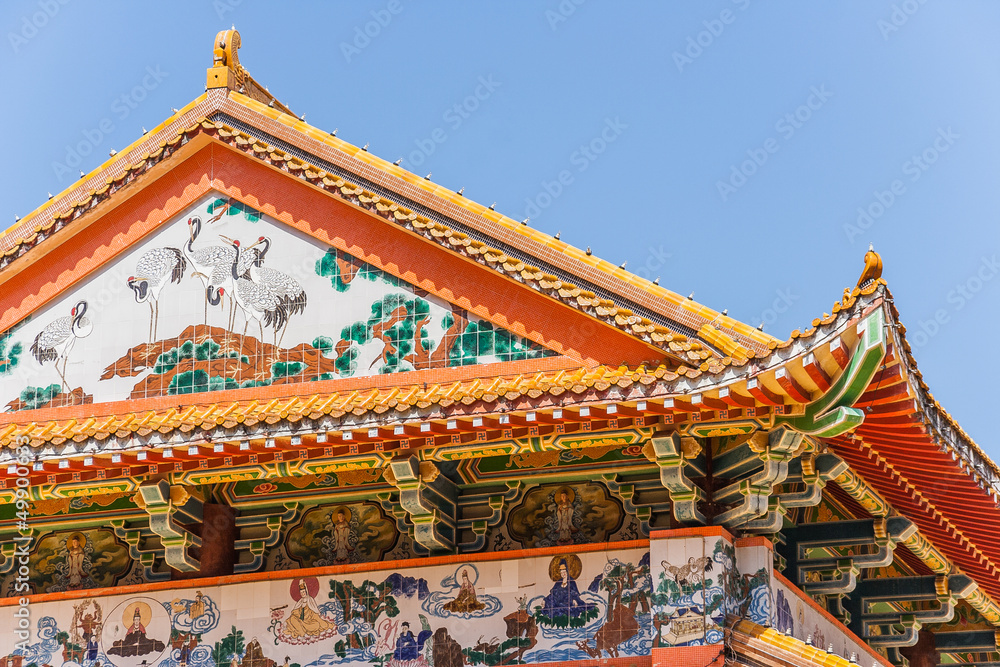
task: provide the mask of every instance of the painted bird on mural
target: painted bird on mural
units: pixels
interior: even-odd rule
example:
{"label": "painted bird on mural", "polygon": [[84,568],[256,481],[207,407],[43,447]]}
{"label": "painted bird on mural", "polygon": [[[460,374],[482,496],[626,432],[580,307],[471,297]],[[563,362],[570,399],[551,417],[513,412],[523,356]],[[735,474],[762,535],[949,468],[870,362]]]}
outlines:
{"label": "painted bird on mural", "polygon": [[[82,299],[72,308],[70,316],[58,318],[45,327],[35,338],[30,350],[32,354],[40,365],[52,360],[62,380],[63,386],[68,392],[69,388],[65,376],[69,355],[77,340],[89,336],[93,329],[93,324],[85,315],[88,308],[88,302]],[[60,370],[60,360],[63,364]]]}
{"label": "painted bird on mural", "polygon": [[136,266],[136,275],[129,277],[127,284],[134,291],[136,303],[148,303],[150,310],[150,326],[149,341],[154,341],[158,332],[159,296],[164,287],[170,283],[180,283],[187,268],[187,261],[181,250],[173,247],[164,247],[147,250],[140,258]]}
{"label": "painted bird on mural", "polygon": [[696,558],[690,556],[688,563],[680,566],[672,566],[666,560],[661,563],[666,571],[674,580],[679,586],[688,585],[695,585],[703,581],[705,573],[711,571],[713,566],[712,558],[706,556]]}
{"label": "painted bird on mural", "polygon": [[307,304],[307,294],[301,285],[289,275],[283,272],[263,265],[267,254],[271,246],[270,238],[263,236],[246,250],[255,254],[249,265],[249,277],[256,283],[265,287],[278,298],[284,307],[287,315],[280,337],[276,343],[280,345],[288,326],[288,318],[296,314],[304,312]]}
{"label": "painted bird on mural", "polygon": [[287,314],[284,306],[276,296],[264,286],[251,279],[240,275],[240,259],[243,251],[238,240],[233,240],[222,237],[231,243],[236,252],[236,256],[231,265],[231,279],[233,284],[231,296],[244,315],[245,325],[243,334],[245,337],[250,320],[256,321],[259,327],[261,343],[263,341],[263,326],[273,327],[277,337],[277,332],[284,324],[287,318]]}
{"label": "painted bird on mural", "polygon": [[205,324],[207,324],[207,314],[212,295],[209,290],[210,286],[218,288],[231,288],[229,283],[230,269],[236,254],[234,248],[228,245],[214,245],[195,249],[194,244],[200,236],[202,229],[202,222],[200,217],[194,216],[187,221],[189,232],[189,239],[183,249],[188,262],[193,270],[191,276],[197,278],[202,282],[205,294]]}

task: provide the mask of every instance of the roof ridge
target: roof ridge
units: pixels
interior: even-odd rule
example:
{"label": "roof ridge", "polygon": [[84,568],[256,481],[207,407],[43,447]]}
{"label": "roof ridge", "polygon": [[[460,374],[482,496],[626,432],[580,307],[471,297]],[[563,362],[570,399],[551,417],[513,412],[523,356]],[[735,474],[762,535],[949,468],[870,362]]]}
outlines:
{"label": "roof ridge", "polygon": [[[304,116],[298,117],[250,76],[239,62],[238,50],[241,45],[241,37],[235,26],[216,35],[213,67],[208,70],[207,89],[225,88],[232,92],[230,97],[246,106],[261,105],[256,111],[290,125],[297,130],[336,148],[376,168],[393,173],[428,193],[464,208],[535,242],[553,249],[597,270],[610,274],[631,285],[709,322],[693,329],[708,342],[722,351],[723,355],[742,354],[727,341],[730,337],[720,331],[724,327],[731,332],[738,347],[744,347],[740,337],[763,347],[776,339],[763,331],[670,290],[626,270],[623,265],[618,266],[594,256],[588,247],[586,252],[527,225],[527,220],[520,222],[466,198],[463,194],[432,183],[428,177],[421,177],[381,158],[336,137],[335,131],[329,134],[305,123]],[[291,123],[279,118],[282,114],[296,119]],[[705,331],[708,323],[714,324],[714,332]],[[762,351],[750,349],[751,354]],[[239,100],[236,95],[243,97],[246,101]]]}
{"label": "roof ridge", "polygon": [[[311,125],[295,115],[249,74],[239,61],[238,52],[241,42],[239,32],[233,28],[218,33],[215,40],[213,66],[207,69],[207,91],[88,174],[81,177],[82,185],[74,184],[44,204],[0,235],[0,253],[25,252],[24,248],[16,250],[18,243],[37,234],[48,220],[67,215],[79,215],[79,197],[102,192],[112,182],[177,137],[181,129],[207,121],[214,114],[226,112],[227,100],[277,122],[349,157],[394,176],[441,202],[463,208],[472,215],[499,226],[533,245],[549,249],[581,265],[602,273],[670,306],[677,314],[672,316],[652,309],[658,314],[691,329],[693,336],[719,351],[719,359],[708,360],[726,364],[730,358],[747,359],[766,357],[773,349],[785,347],[797,338],[809,335],[819,323],[831,319],[828,315],[813,321],[813,327],[805,332],[795,329],[785,341],[756,328],[641,277],[575,247],[541,231],[530,227],[447,188],[389,162]],[[852,304],[861,287],[877,282],[881,273],[881,259],[870,248],[866,258],[866,272],[852,294],[846,289],[844,300],[835,304],[833,315]],[[612,308],[620,316],[642,318],[627,308]],[[604,287],[607,291],[643,306],[643,301]],[[529,249],[517,248],[537,261],[546,262]],[[567,272],[576,275],[580,270],[571,267]],[[541,271],[542,278],[556,278]],[[581,274],[577,279],[588,280]]]}
{"label": "roof ridge", "polygon": [[758,329],[718,311],[639,276],[594,255],[589,249],[585,251],[500,213],[442,185],[435,183],[339,138],[334,134],[323,131],[299,118],[279,112],[237,92],[230,92],[230,99],[313,139],[381,171],[388,172],[431,196],[460,207],[473,215],[478,216],[530,241],[549,248],[588,267],[613,277],[656,298],[661,299],[691,316],[702,319],[700,326],[690,326],[696,335],[726,355],[742,356],[735,343],[753,358],[779,339]]}

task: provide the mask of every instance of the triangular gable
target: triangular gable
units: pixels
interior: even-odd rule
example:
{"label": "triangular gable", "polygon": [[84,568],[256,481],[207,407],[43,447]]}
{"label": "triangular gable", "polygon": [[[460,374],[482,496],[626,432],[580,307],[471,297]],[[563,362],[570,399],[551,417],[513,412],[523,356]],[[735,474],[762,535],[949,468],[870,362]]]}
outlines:
{"label": "triangular gable", "polygon": [[[0,285],[45,256],[54,234],[57,248],[82,229],[104,234],[93,221],[122,206],[136,209],[136,193],[180,170],[182,189],[160,186],[154,195],[165,219],[211,189],[265,211],[283,222],[362,259],[537,343],[589,365],[661,363],[707,367],[763,353],[774,340],[758,331],[667,290],[524,225],[354,147],[297,119],[241,68],[235,53],[239,40],[235,31],[226,31],[216,39],[215,66],[209,70],[208,91],[149,133],[0,237]],[[406,236],[420,236],[448,252],[432,252],[410,239],[399,252],[369,241],[353,246],[349,237],[334,235],[302,211],[305,196],[295,192],[291,206],[284,191],[305,187],[390,222],[394,233],[406,229]],[[78,269],[41,282],[38,278],[52,272],[35,270],[34,293],[29,286],[22,301],[0,295],[0,330],[10,326],[82,278],[81,268],[103,263],[93,254],[80,260]],[[401,257],[416,250],[418,255],[433,256],[437,271],[412,271]],[[123,239],[105,237],[101,246],[90,244],[104,255],[120,253]],[[470,265],[477,263],[495,276],[464,280]],[[260,186],[260,171],[269,172],[267,193]],[[258,167],[248,167],[232,155],[248,156]],[[383,224],[375,236],[387,233]]]}
{"label": "triangular gable", "polygon": [[211,193],[0,336],[0,402],[13,410],[164,396],[539,358],[555,353],[453,305],[342,250],[327,246],[225,195]]}

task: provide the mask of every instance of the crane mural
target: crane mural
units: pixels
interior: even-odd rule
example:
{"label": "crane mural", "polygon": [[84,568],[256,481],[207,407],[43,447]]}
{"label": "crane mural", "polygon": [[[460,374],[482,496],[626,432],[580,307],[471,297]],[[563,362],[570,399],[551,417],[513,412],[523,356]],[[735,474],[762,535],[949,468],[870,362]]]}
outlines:
{"label": "crane mural", "polygon": [[[214,305],[221,305],[221,298],[228,286],[232,292],[229,281],[231,265],[236,258],[236,252],[232,247],[225,245],[215,245],[202,247],[195,249],[194,244],[202,233],[202,224],[200,216],[193,216],[187,220],[189,231],[189,238],[184,247],[184,254],[193,270],[190,275],[200,280],[205,292],[205,299],[204,324],[208,322],[208,307],[213,299],[219,299]],[[214,286],[215,290],[209,289]]]}
{"label": "crane mural", "polygon": [[136,275],[129,277],[127,284],[134,293],[136,303],[148,303],[150,311],[150,326],[149,341],[154,340],[158,331],[159,313],[159,300],[161,292],[168,283],[180,283],[183,278],[187,263],[182,251],[173,247],[152,248],[143,253],[136,266]]}
{"label": "crane mural", "polygon": [[62,381],[62,386],[68,389],[66,379],[66,366],[71,352],[77,341],[90,335],[93,329],[93,325],[86,315],[88,304],[86,300],[80,300],[73,308],[68,316],[58,318],[46,326],[42,330],[35,338],[30,350],[32,355],[40,365],[52,361]]}
{"label": "crane mural", "polygon": [[550,356],[552,352],[417,288],[340,249],[328,247],[291,230],[244,204],[211,196],[163,224],[139,244],[121,253],[83,282],[0,334],[4,357],[0,373],[0,405],[11,411],[94,401],[125,400],[400,372]]}

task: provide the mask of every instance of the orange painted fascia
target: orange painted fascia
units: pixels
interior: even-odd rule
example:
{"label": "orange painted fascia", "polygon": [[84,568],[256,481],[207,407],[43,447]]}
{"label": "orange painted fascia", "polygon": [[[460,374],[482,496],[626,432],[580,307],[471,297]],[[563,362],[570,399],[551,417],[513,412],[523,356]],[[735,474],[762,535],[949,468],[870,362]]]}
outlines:
{"label": "orange painted fascia", "polygon": [[[128,595],[183,588],[195,588],[264,581],[287,580],[312,576],[319,577],[429,567],[440,565],[488,562],[503,560],[521,560],[526,558],[623,550],[649,547],[649,540],[640,539],[628,541],[586,544],[470,554],[457,554],[388,561],[264,572],[148,583],[116,587],[47,593],[25,596],[32,603],[103,597],[115,595]],[[0,607],[18,605],[18,597],[0,598]]]}
{"label": "orange painted fascia", "polygon": [[725,664],[725,645],[722,641],[715,644],[692,646],[657,647],[652,649],[652,667],[712,667],[716,665],[721,666]]}
{"label": "orange painted fascia", "polygon": [[773,543],[768,538],[761,536],[750,536],[735,539],[734,546],[737,548],[745,548],[758,546],[762,546],[773,552]]}
{"label": "orange painted fascia", "polygon": [[665,530],[655,530],[650,532],[650,540],[663,539],[670,539],[692,537],[721,537],[732,543],[734,539],[733,535],[723,527],[719,526],[699,526]]}

